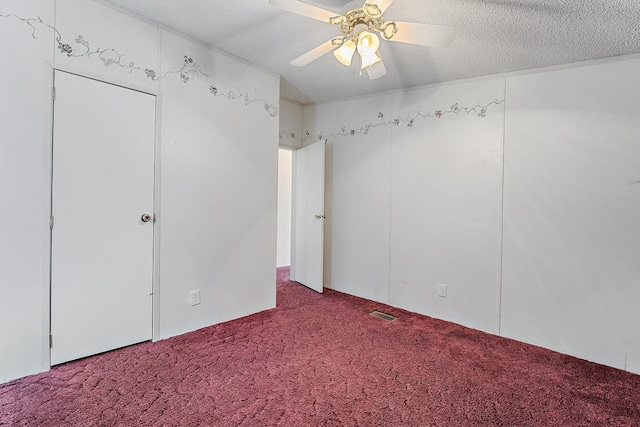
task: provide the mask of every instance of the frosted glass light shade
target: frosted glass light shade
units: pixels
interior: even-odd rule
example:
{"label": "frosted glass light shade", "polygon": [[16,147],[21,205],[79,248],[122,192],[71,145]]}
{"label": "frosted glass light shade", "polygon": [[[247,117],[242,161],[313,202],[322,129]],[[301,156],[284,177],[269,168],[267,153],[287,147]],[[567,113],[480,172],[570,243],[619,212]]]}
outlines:
{"label": "frosted glass light shade", "polygon": [[381,59],[379,55],[375,52],[369,52],[362,55],[361,56],[361,69],[364,69],[370,67],[375,64],[381,61]]}
{"label": "frosted glass light shade", "polygon": [[367,68],[380,61],[381,59],[377,52],[380,44],[379,39],[376,34],[366,31],[364,31],[359,35],[357,49],[361,57],[361,69]]}
{"label": "frosted glass light shade", "polygon": [[378,36],[376,34],[366,31],[364,31],[359,34],[358,41],[358,45],[357,47],[358,51],[361,55],[366,52],[374,52],[378,50],[380,43]]}
{"label": "frosted glass light shade", "polygon": [[342,46],[334,51],[334,55],[339,62],[346,66],[350,66],[351,64],[352,58],[356,50],[356,45],[355,41],[351,40],[347,40]]}

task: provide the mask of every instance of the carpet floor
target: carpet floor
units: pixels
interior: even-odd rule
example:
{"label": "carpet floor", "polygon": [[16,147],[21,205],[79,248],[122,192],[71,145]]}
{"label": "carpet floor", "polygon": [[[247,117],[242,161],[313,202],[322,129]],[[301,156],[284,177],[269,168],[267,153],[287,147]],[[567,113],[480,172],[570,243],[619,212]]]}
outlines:
{"label": "carpet floor", "polygon": [[[329,290],[321,295],[288,280],[288,269],[278,269],[277,308],[162,341],[144,343],[54,367],[50,372],[34,375],[0,385],[0,426],[434,426],[640,426],[640,376],[586,361]],[[399,317],[393,323],[368,315],[375,309]]]}

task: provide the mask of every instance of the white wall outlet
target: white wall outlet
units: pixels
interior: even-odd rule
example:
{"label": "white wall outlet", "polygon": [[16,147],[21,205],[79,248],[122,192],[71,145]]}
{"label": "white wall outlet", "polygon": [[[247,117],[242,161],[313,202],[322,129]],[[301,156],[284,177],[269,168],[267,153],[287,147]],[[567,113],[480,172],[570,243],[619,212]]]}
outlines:
{"label": "white wall outlet", "polygon": [[438,296],[445,298],[447,297],[447,285],[445,284],[439,284],[438,287]]}
{"label": "white wall outlet", "polygon": [[191,306],[194,306],[200,304],[200,292],[199,290],[195,290],[190,292],[190,300]]}

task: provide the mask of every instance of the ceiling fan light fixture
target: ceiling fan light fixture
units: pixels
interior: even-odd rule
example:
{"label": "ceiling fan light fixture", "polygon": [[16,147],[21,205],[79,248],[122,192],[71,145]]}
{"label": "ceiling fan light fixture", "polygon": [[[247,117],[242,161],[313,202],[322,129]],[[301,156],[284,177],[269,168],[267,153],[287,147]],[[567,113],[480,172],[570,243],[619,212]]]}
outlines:
{"label": "ceiling fan light fixture", "polygon": [[354,56],[356,49],[356,44],[354,40],[349,39],[343,43],[341,47],[337,49],[333,52],[336,59],[341,63],[346,66],[350,66],[352,61],[352,57]]}
{"label": "ceiling fan light fixture", "polygon": [[456,28],[448,25],[440,25],[395,21],[386,22],[383,15],[395,0],[364,0],[363,7],[357,7],[358,0],[347,1],[340,14],[307,3],[308,0],[269,0],[270,4],[277,8],[328,23],[334,25],[343,34],[326,42],[293,60],[291,64],[295,66],[303,66],[332,50],[338,62],[349,67],[355,54],[354,45],[361,58],[361,66],[360,75],[364,69],[372,80],[386,75],[386,70],[379,51],[380,37],[386,40],[424,46],[445,47],[449,46],[454,40],[456,33]]}
{"label": "ceiling fan light fixture", "polygon": [[367,68],[368,68],[381,61],[381,58],[377,52],[368,53],[368,54],[361,55],[361,70]]}
{"label": "ceiling fan light fixture", "polygon": [[364,31],[359,34],[358,39],[358,44],[357,49],[360,54],[371,52],[376,52],[380,45],[379,39],[376,34],[366,31]]}
{"label": "ceiling fan light fixture", "polygon": [[364,31],[359,34],[358,39],[357,50],[361,57],[361,69],[367,68],[382,60],[378,54],[378,50],[380,43],[379,38],[373,33],[366,31]]}

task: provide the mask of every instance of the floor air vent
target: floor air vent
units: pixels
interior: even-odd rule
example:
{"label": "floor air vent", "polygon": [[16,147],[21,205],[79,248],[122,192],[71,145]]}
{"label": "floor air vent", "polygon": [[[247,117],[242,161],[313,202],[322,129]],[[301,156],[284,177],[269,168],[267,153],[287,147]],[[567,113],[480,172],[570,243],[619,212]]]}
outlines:
{"label": "floor air vent", "polygon": [[373,311],[370,315],[381,319],[389,321],[393,321],[397,319],[397,318],[388,314],[383,313],[378,311]]}

